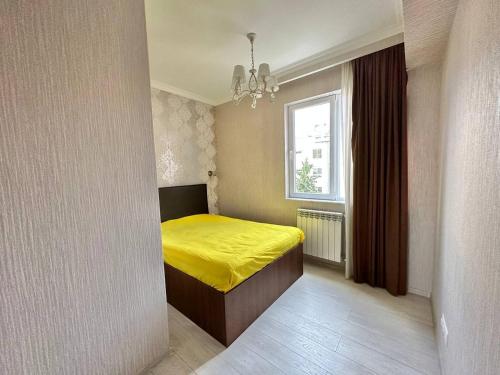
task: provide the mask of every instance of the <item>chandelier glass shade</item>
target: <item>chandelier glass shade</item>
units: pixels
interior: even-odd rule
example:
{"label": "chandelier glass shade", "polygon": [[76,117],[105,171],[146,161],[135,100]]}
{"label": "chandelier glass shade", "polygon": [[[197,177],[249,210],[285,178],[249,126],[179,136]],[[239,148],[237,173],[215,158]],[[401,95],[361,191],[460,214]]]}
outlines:
{"label": "chandelier glass shade", "polygon": [[271,76],[269,64],[265,63],[260,63],[258,70],[255,69],[254,56],[253,48],[256,35],[255,33],[246,34],[251,44],[251,68],[249,71],[250,75],[247,83],[244,65],[235,65],[234,67],[231,87],[231,91],[233,95],[233,102],[238,105],[245,97],[249,96],[251,99],[251,106],[254,110],[256,108],[257,100],[263,97],[266,92],[269,93],[270,101],[274,102],[276,97],[275,94],[279,89],[279,85],[275,76]]}

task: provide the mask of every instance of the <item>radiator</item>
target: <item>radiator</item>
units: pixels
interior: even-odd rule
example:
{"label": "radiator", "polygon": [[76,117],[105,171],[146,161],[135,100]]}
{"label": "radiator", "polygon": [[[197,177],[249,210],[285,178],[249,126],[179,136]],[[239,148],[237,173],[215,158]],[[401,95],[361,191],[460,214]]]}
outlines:
{"label": "radiator", "polygon": [[304,254],[336,262],[342,262],[342,257],[341,251],[342,245],[342,225],[343,213],[305,209],[297,209],[297,227],[301,229],[305,234],[305,239],[303,247]]}

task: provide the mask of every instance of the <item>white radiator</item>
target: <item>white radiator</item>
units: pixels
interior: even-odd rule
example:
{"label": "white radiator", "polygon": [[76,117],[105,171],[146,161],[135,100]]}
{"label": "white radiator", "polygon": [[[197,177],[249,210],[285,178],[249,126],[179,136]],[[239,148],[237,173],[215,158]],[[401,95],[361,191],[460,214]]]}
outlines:
{"label": "white radiator", "polygon": [[337,262],[341,262],[342,234],[342,224],[343,214],[336,212],[305,209],[297,209],[297,227],[301,229],[305,234],[305,239],[303,247],[304,254],[310,255],[332,261]]}

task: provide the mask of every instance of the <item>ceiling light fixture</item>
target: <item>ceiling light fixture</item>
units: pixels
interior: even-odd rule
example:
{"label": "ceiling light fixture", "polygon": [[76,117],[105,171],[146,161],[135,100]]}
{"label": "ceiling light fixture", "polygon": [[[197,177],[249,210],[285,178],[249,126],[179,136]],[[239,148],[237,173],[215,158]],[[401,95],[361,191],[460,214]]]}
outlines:
{"label": "ceiling light fixture", "polygon": [[266,92],[270,93],[270,101],[274,102],[276,97],[275,93],[279,90],[279,86],[276,77],[270,75],[270,68],[268,63],[260,63],[258,71],[255,69],[253,48],[256,35],[255,33],[248,33],[247,36],[251,45],[251,68],[249,71],[250,75],[247,86],[243,89],[243,86],[246,82],[245,69],[243,65],[234,65],[231,89],[233,96],[233,102],[237,105],[248,95],[252,100],[251,108],[256,109],[257,100],[263,97]]}

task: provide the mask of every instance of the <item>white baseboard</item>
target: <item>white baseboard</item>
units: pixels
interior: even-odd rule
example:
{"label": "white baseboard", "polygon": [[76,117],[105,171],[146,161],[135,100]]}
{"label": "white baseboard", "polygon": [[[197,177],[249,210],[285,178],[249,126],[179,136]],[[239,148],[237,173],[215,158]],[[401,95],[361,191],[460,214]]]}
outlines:
{"label": "white baseboard", "polygon": [[430,291],[426,291],[416,288],[408,287],[408,293],[409,293],[421,296],[428,298],[432,297],[431,296],[431,292]]}

